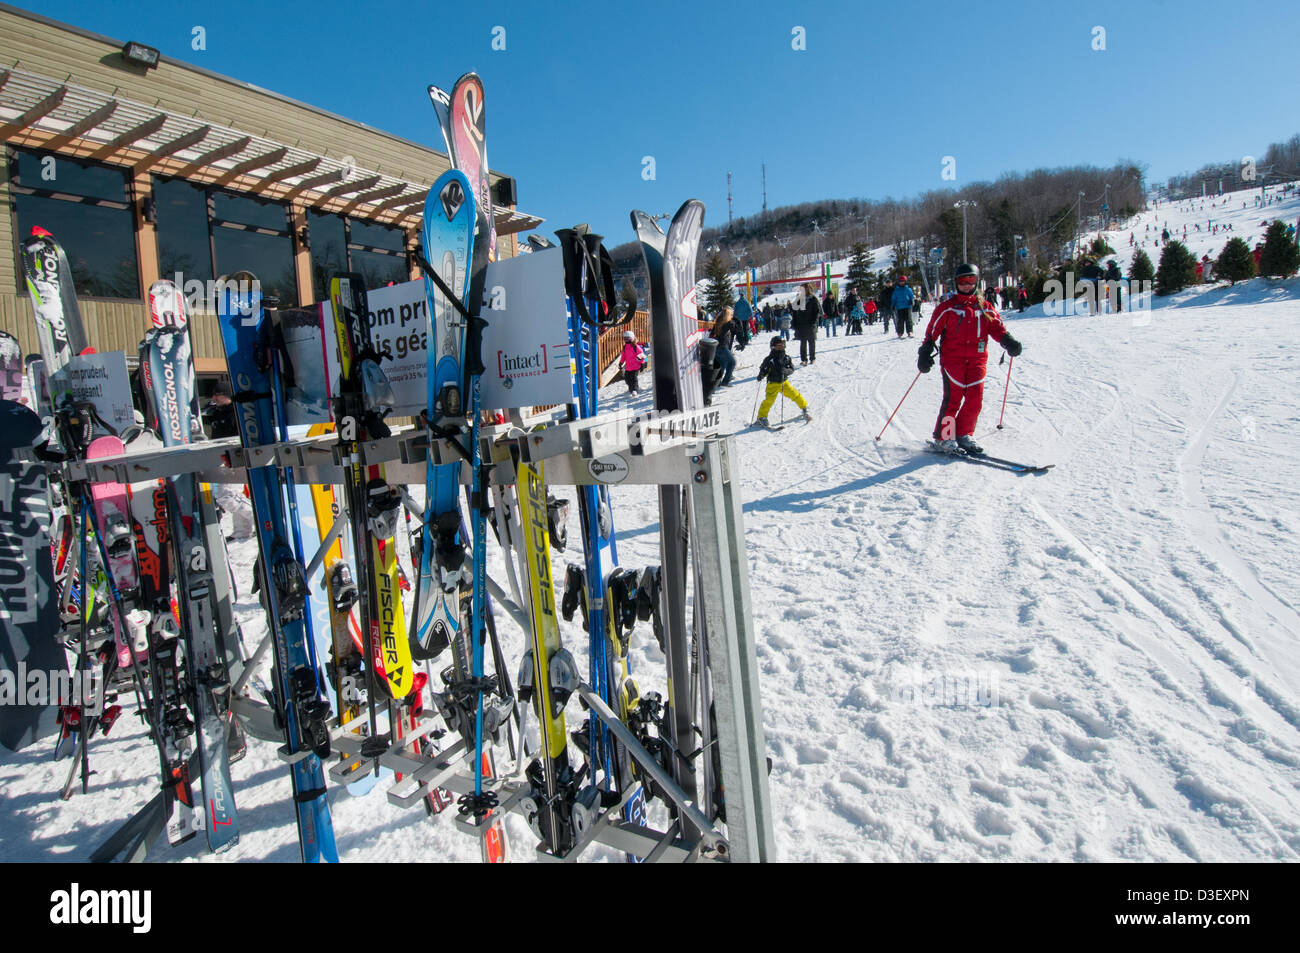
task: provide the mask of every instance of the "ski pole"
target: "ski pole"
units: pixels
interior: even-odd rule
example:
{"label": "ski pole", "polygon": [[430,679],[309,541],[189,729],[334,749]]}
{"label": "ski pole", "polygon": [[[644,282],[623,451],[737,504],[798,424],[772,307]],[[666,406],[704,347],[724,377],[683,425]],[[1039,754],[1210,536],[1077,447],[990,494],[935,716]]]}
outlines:
{"label": "ski pole", "polygon": [[997,425],[997,429],[1002,429],[1006,403],[1009,390],[1009,382],[1012,368],[1014,361],[1014,357],[1008,356],[1008,371],[999,421]]}
{"label": "ski pole", "polygon": [[760,380],[758,382],[758,387],[756,392],[755,403],[751,416],[751,420],[756,419],[757,412],[764,389],[764,382]]}
{"label": "ski pole", "polygon": [[875,439],[878,443],[881,439],[883,434],[890,424],[917,381],[922,376],[919,370],[916,376],[905,392],[902,398],[882,429]]}

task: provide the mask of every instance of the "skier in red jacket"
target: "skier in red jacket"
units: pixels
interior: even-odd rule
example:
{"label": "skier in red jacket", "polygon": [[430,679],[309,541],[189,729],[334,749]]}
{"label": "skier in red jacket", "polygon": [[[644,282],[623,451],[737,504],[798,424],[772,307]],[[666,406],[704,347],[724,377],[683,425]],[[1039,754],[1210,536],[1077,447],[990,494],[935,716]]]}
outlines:
{"label": "skier in red jacket", "polygon": [[987,339],[993,336],[1013,358],[1021,353],[1023,347],[1008,332],[998,311],[978,294],[979,269],[973,264],[961,264],[956,271],[957,292],[938,305],[927,327],[923,342],[918,352],[918,370],[927,374],[933,367],[936,342],[939,346],[939,359],[943,377],[943,399],[934,430],[934,438],[942,451],[978,454],[985,452],[972,438],[981,408],[987,361]]}

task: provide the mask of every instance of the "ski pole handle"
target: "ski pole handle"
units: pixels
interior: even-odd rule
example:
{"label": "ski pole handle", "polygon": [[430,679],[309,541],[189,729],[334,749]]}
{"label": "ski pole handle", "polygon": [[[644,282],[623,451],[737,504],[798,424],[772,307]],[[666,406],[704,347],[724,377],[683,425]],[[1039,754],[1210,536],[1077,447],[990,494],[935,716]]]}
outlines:
{"label": "ski pole handle", "polygon": [[1002,429],[1006,403],[1009,390],[1009,382],[1014,361],[1014,356],[1008,356],[1008,371],[999,421],[997,425],[997,429]]}
{"label": "ski pole handle", "polygon": [[883,434],[890,424],[917,381],[922,376],[919,370],[916,376],[905,392],[902,398],[882,429],[875,439],[878,443],[881,439]]}

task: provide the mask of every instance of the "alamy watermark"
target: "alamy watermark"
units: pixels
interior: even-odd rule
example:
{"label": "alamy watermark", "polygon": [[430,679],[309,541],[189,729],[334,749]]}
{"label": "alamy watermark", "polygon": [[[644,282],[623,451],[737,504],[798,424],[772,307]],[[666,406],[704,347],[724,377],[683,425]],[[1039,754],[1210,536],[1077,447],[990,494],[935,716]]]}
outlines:
{"label": "alamy watermark", "polygon": [[129,926],[133,933],[139,934],[151,932],[152,891],[148,889],[103,889],[83,888],[78,882],[72,882],[67,890],[55,890],[50,894],[50,922],[55,925],[118,925]]}
{"label": "alamy watermark", "polygon": [[87,714],[98,715],[103,713],[105,687],[101,672],[97,670],[69,672],[65,670],[28,669],[25,663],[20,661],[15,669],[0,668],[0,706],[24,706],[75,705],[84,706]]}
{"label": "alamy watermark", "polygon": [[1130,313],[1135,327],[1150,324],[1153,284],[1150,280],[1076,278],[1074,271],[1066,271],[1063,280],[1053,277],[1044,283],[1044,314],[1055,317],[1085,314],[1092,315]]}
{"label": "alamy watermark", "polygon": [[181,272],[176,272],[171,280],[184,297],[192,310],[217,311],[220,298],[224,292],[229,291],[242,298],[255,292],[261,294],[261,282],[256,279],[251,281],[214,279],[203,280],[191,278],[187,280]]}
{"label": "alamy watermark", "polygon": [[900,675],[891,679],[890,696],[895,703],[925,707],[964,708],[986,708],[997,707],[1001,704],[1000,675],[996,670],[929,671],[922,669],[905,669]]}

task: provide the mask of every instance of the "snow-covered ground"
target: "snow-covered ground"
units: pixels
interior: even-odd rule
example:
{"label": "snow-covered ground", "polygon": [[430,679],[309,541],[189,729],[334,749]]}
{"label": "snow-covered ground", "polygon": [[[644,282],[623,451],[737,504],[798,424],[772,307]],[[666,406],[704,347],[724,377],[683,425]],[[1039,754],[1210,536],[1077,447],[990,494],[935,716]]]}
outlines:
{"label": "snow-covered ground", "polygon": [[[1300,451],[1295,400],[1278,399],[1277,386],[1296,372],[1300,281],[1269,285],[1256,281],[1208,307],[1193,292],[1140,318],[1022,318],[1011,322],[1026,351],[1015,365],[1004,431],[994,429],[1006,368],[994,366],[978,437],[994,455],[1057,465],[1048,475],[1020,477],[916,452],[937,411],[937,380],[924,377],[879,445],[873,438],[915,374],[915,342],[873,335],[819,341],[819,361],[795,379],[818,413],[813,425],[760,435],[748,462],[748,534],[764,673],[763,686],[783,855],[789,859],[1295,860],[1300,849],[1300,707],[1300,576],[1295,567]],[[752,387],[746,374],[733,401],[748,410]]]}
{"label": "snow-covered ground", "polygon": [[[1012,380],[1005,431],[994,430],[1001,387],[991,385],[979,435],[993,453],[1057,465],[1047,476],[1019,477],[917,452],[935,411],[937,378],[924,377],[879,445],[872,438],[914,375],[915,342],[875,334],[821,340],[817,363],[794,378],[815,409],[816,421],[774,433],[740,429],[748,541],[780,851],[785,859],[1251,860],[1295,858],[1300,848],[1300,797],[1294,785],[1300,761],[1300,624],[1294,538],[1300,527],[1300,452],[1295,401],[1277,398],[1277,383],[1295,375],[1300,284],[1255,281],[1212,297],[1188,293],[1144,317],[1019,318],[1013,324],[1026,349]],[[64,804],[56,796],[67,763],[53,764],[46,746],[0,758],[0,850],[7,859],[80,859],[151,792],[154,759],[139,725],[124,717],[112,737],[93,746],[94,787]],[[338,792],[331,801],[344,859],[473,859],[475,846],[448,821],[390,807],[378,792],[361,799]],[[254,743],[234,773],[244,835],[230,859],[293,859],[297,850],[286,776],[267,745]],[[651,493],[625,487],[616,494],[623,561],[638,566],[656,558]],[[741,425],[752,414],[759,347],[743,352],[735,383],[718,397]],[[662,664],[643,633],[633,660],[650,683]],[[204,858],[195,842],[157,859]],[[258,628],[253,604],[243,603],[250,638]],[[234,557],[245,568],[251,552],[243,543]],[[529,836],[511,822],[520,847]]]}
{"label": "snow-covered ground", "polygon": [[[1296,539],[1300,529],[1300,410],[1289,386],[1299,373],[1300,279],[1192,289],[1132,315],[1050,318],[1037,309],[1008,317],[1025,350],[1011,378],[1004,430],[995,430],[1007,367],[994,360],[978,437],[993,455],[1056,465],[1046,476],[1018,476],[920,452],[938,406],[938,375],[923,376],[880,443],[873,439],[914,377],[917,342],[879,334],[819,339],[816,365],[797,371],[793,382],[809,399],[816,419],[773,433],[750,428],[766,334],[740,355],[734,383],[716,397],[731,413],[740,452],[752,594],[780,857],[787,860],[1273,861],[1300,858],[1300,577]],[[52,763],[50,744],[0,756],[0,856],[7,860],[80,860],[154,794],[156,761],[145,732],[128,711],[108,739],[93,742],[91,793],[58,800],[67,762]],[[475,860],[478,847],[444,817],[391,807],[380,790],[358,799],[339,790],[330,799],[344,861]],[[297,846],[287,771],[268,744],[254,742],[233,771],[243,836],[226,860],[296,860]],[[648,488],[618,487],[614,496],[622,562],[635,568],[657,560],[657,507]],[[662,688],[662,658],[642,625],[631,658],[645,688]],[[232,551],[245,595],[240,607],[249,641],[263,628],[246,584],[253,546],[241,542]],[[177,850],[161,845],[153,860],[211,860],[197,839]],[[517,817],[509,820],[517,857],[527,860],[533,840]],[[509,623],[501,626],[513,665],[523,640]],[[565,639],[582,655],[579,629],[568,626]],[[555,554],[556,577],[574,553]]]}

